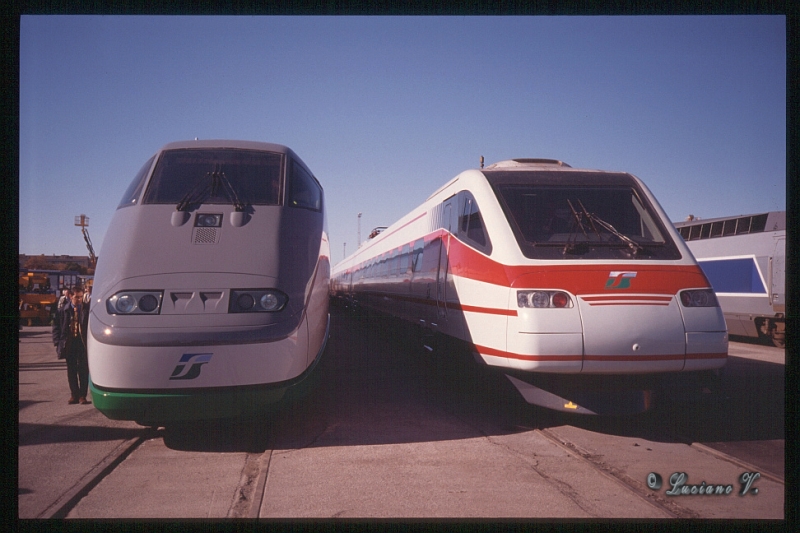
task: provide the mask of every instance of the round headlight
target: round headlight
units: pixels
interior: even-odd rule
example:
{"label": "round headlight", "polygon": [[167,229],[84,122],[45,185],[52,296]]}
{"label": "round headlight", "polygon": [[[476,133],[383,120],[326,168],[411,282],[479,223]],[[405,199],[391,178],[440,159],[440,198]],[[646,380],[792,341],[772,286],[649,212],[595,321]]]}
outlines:
{"label": "round headlight", "polygon": [[158,306],[158,301],[156,297],[152,295],[148,294],[140,297],[138,304],[141,311],[146,312],[151,312],[155,310]]}
{"label": "round headlight", "polygon": [[542,308],[549,307],[550,299],[548,292],[534,292],[531,297],[531,302],[534,308]]}
{"label": "round headlight", "polygon": [[275,294],[271,293],[266,293],[260,297],[260,304],[262,308],[268,311],[276,310],[279,306],[280,302],[278,298]]}
{"label": "round headlight", "polygon": [[116,302],[115,305],[116,310],[121,313],[129,313],[135,308],[136,302],[134,297],[126,294],[119,297]]}
{"label": "round headlight", "polygon": [[692,298],[695,306],[701,307],[705,307],[709,305],[709,294],[704,291],[696,291],[692,294]]}
{"label": "round headlight", "polygon": [[244,310],[248,310],[252,308],[255,304],[255,299],[249,294],[245,293],[240,295],[237,300],[237,303],[240,308]]}

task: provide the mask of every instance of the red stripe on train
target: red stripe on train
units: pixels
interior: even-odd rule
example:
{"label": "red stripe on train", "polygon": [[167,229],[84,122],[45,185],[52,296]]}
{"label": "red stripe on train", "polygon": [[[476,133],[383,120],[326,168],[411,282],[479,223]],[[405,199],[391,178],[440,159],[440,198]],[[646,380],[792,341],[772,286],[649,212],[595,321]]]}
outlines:
{"label": "red stripe on train", "polygon": [[688,359],[696,360],[699,359],[720,359],[729,357],[727,353],[676,354],[642,356],[622,355],[527,355],[518,354],[483,346],[476,345],[475,348],[479,354],[513,359],[533,361],[578,361],[582,360],[593,361],[622,362],[640,362],[644,363],[656,361],[664,361]]}
{"label": "red stripe on train", "polygon": [[[560,265],[504,265],[495,261],[466,245],[455,238],[451,238],[448,256],[450,270],[454,275],[500,286],[522,289],[527,288],[559,288],[577,294],[595,294],[605,290],[621,292],[620,297],[626,292],[674,295],[681,289],[709,287],[710,285],[699,266],[695,265],[659,265],[630,263],[577,265],[571,262]],[[636,277],[630,278],[630,287],[625,289],[606,288],[611,271],[623,271],[636,272]]]}

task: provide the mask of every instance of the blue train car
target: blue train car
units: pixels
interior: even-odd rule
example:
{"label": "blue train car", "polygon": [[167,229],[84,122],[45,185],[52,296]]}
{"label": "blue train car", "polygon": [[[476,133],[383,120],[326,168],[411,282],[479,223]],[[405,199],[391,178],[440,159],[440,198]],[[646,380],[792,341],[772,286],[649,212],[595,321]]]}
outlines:
{"label": "blue train car", "polygon": [[754,337],[770,340],[778,347],[785,347],[785,271],[786,211],[708,219],[694,219],[674,224],[703,269],[714,289],[724,314],[729,334]]}

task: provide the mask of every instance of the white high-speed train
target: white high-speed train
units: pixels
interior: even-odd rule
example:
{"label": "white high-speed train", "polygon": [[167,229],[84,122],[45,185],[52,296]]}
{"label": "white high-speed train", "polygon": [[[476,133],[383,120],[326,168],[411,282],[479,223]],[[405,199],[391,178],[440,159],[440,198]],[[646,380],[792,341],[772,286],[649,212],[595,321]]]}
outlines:
{"label": "white high-speed train", "polygon": [[333,268],[331,288],[333,297],[419,325],[424,339],[449,339],[469,349],[477,361],[501,370],[529,402],[568,412],[610,414],[638,412],[648,409],[657,390],[673,390],[687,383],[706,384],[727,363],[728,340],[725,322],[711,285],[652,194],[639,179],[627,173],[574,169],[559,160],[515,159],[461,173],[413,210]]}
{"label": "white high-speed train", "polygon": [[324,351],[329,325],[330,256],[322,187],[300,158],[289,148],[275,144],[235,141],[190,141],[167,144],[145,163],[122,198],[105,236],[94,280],[88,339],[88,354],[93,404],[108,417],[153,425],[179,420],[221,418],[256,412],[279,399],[309,376]]}

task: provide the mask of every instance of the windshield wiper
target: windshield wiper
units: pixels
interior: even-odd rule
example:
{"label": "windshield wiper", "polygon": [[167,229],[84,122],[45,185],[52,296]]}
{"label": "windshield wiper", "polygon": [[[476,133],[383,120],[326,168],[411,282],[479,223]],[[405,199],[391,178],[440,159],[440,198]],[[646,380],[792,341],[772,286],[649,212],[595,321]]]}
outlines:
{"label": "windshield wiper", "polygon": [[[567,202],[573,215],[574,221],[574,229],[570,234],[564,247],[563,254],[578,255],[583,255],[589,252],[589,244],[585,241],[580,243],[576,243],[577,231],[579,228],[588,241],[589,237],[583,224],[583,218],[582,214],[578,213],[568,198]],[[597,231],[590,218],[587,220],[592,223],[592,227],[597,234]]]}
{"label": "windshield wiper", "polygon": [[176,206],[177,211],[188,211],[194,204],[200,204],[210,196],[216,196],[221,186],[227,198],[233,203],[236,211],[244,211],[248,205],[239,199],[232,185],[223,171],[216,170],[212,172],[208,172],[199,180],[195,184],[190,191],[188,191]]}
{"label": "windshield wiper", "polygon": [[176,207],[177,211],[188,211],[193,204],[197,203],[201,203],[204,198],[207,197],[209,190],[208,184],[205,179],[208,175],[208,172],[204,177],[197,181],[194,185],[183,197],[178,203]]}
{"label": "windshield wiper", "polygon": [[244,211],[247,205],[239,199],[235,190],[227,177],[223,171],[217,171],[212,174],[212,195],[216,195],[218,189],[221,183],[228,199],[234,204],[235,211]]}
{"label": "windshield wiper", "polygon": [[595,222],[617,237],[627,245],[631,249],[634,256],[637,256],[640,251],[644,250],[643,246],[642,246],[617,230],[609,223],[603,220],[596,215],[587,210],[580,200],[576,200],[583,212],[592,224],[596,232],[597,230],[593,223]]}

